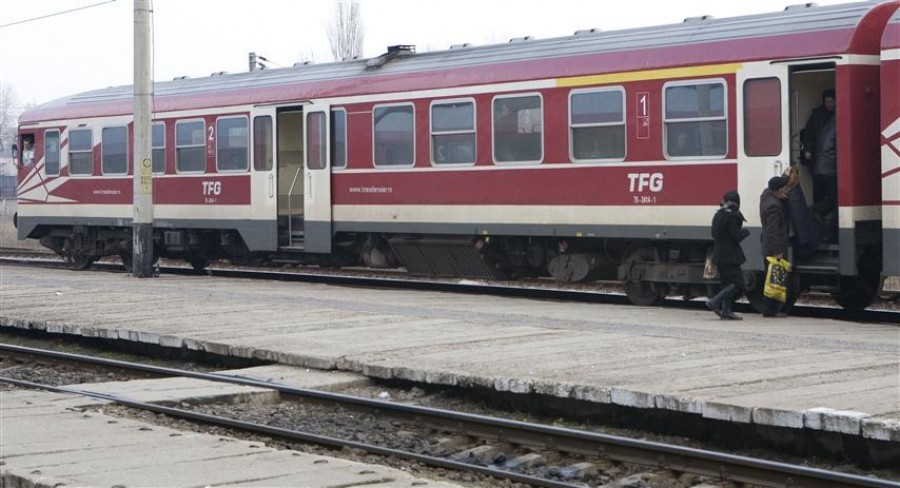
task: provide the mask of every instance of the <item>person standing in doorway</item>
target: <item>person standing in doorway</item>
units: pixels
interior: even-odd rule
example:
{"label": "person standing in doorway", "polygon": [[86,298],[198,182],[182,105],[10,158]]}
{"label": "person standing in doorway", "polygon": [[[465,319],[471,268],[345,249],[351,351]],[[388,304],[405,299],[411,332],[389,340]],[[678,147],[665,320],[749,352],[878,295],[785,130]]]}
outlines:
{"label": "person standing in doorway", "polygon": [[741,266],[746,260],[740,242],[749,235],[749,231],[743,228],[743,224],[746,220],[740,211],[740,197],[737,191],[730,191],[724,194],[720,208],[713,217],[711,232],[714,241],[713,254],[712,258],[718,269],[722,286],[721,292],[705,302],[706,306],[724,320],[743,320],[740,316],[734,314],[732,310],[734,301],[743,289],[743,274]]}
{"label": "person standing in doorway", "polygon": [[802,158],[805,162],[813,162],[817,148],[819,138],[826,124],[834,117],[836,109],[835,89],[827,89],[822,94],[822,104],[813,110],[804,128],[801,132],[801,142],[803,147]]}
{"label": "person standing in doorway", "polygon": [[[790,230],[786,202],[787,193],[789,189],[788,184],[789,178],[782,176],[777,176],[770,179],[767,188],[763,190],[760,199],[760,216],[762,225],[761,248],[765,267],[768,263],[765,257],[786,258],[790,242]],[[763,296],[763,317],[782,317],[786,315],[780,311],[782,303],[777,300]]]}
{"label": "person standing in doorway", "polygon": [[817,149],[814,155],[812,170],[814,189],[815,208],[825,226],[825,240],[831,244],[837,241],[837,219],[838,199],[837,174],[837,148],[836,117],[832,117],[824,126],[817,141]]}

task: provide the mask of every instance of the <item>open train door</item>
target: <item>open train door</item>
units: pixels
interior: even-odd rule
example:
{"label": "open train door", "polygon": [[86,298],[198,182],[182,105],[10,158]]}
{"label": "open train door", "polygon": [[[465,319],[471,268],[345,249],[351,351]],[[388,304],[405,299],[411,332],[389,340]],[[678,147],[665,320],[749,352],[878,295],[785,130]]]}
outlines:
{"label": "open train door", "polygon": [[737,93],[738,185],[742,200],[743,214],[748,220],[747,226],[755,236],[744,240],[743,245],[748,261],[744,268],[759,271],[763,270],[759,234],[761,230],[758,208],[759,197],[771,177],[780,175],[789,167],[791,154],[788,67],[783,64],[773,64],[768,62],[747,63],[737,73]]}
{"label": "open train door", "polygon": [[256,228],[263,230],[256,233],[256,239],[263,250],[275,250],[277,246],[277,191],[275,175],[275,131],[276,111],[275,107],[254,107],[251,111],[252,158],[251,185],[252,219]]}
{"label": "open train door", "polygon": [[771,177],[780,175],[790,166],[791,144],[788,67],[782,64],[760,63],[745,63],[737,73],[736,96],[737,103],[738,177],[738,188],[742,198],[743,213],[748,222],[747,227],[752,235],[741,243],[748,260],[744,266],[744,274],[747,299],[758,312],[763,310],[764,263],[761,253],[759,202],[760,195]]}
{"label": "open train door", "polygon": [[332,249],[332,225],[330,139],[330,107],[326,104],[313,104],[306,107],[304,113],[305,136],[304,143],[305,166],[304,171],[305,188],[304,209],[304,226],[305,232],[304,251],[314,253],[330,253]]}

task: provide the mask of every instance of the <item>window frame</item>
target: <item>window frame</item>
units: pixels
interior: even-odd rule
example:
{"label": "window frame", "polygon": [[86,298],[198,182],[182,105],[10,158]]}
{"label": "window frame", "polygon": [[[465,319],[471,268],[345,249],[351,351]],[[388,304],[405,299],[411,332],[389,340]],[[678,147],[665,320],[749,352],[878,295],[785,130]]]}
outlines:
{"label": "window frame", "polygon": [[[527,92],[521,93],[494,95],[491,99],[491,153],[492,163],[499,166],[534,165],[539,165],[543,163],[545,156],[546,143],[545,139],[546,129],[546,125],[543,95],[541,92]],[[541,120],[541,135],[540,139],[541,143],[541,151],[540,158],[536,160],[510,161],[498,161],[496,157],[496,142],[497,132],[495,124],[495,103],[497,100],[511,98],[527,98],[529,97],[536,97],[540,100]]]}
{"label": "window frame", "polygon": [[[44,139],[43,143],[44,149],[44,172],[45,176],[60,176],[61,172],[62,164],[61,141],[61,131],[58,129],[48,129],[44,131]],[[56,172],[52,174],[47,171],[48,158],[47,143],[49,141],[48,134],[56,133]],[[36,164],[36,160],[32,164]]]}
{"label": "window frame", "polygon": [[[163,157],[162,160],[162,171],[157,171],[153,169],[153,175],[163,175],[167,173],[167,150],[166,140],[167,142],[166,126],[166,122],[153,122],[151,125],[151,159],[154,163],[157,159],[153,157],[153,153],[158,150],[162,150]],[[153,128],[158,126],[162,126],[162,146],[157,146],[153,144]]]}
{"label": "window frame", "polygon": [[[326,137],[330,128],[325,126],[330,125],[329,113],[318,111],[308,111],[304,113],[304,147],[306,163],[305,166],[308,171],[320,171],[329,168],[330,137]],[[311,146],[313,142],[318,146],[317,152],[318,158],[313,160],[312,156],[314,153]],[[314,141],[312,129],[314,123],[318,129],[317,140]],[[317,120],[312,121],[313,117]]]}
{"label": "window frame", "polygon": [[[584,88],[571,90],[568,95],[568,106],[567,121],[569,136],[568,147],[570,160],[574,163],[610,162],[621,162],[626,160],[628,155],[627,100],[627,93],[625,87],[621,85],[611,86]],[[620,158],[576,158],[574,152],[575,139],[574,134],[574,129],[579,128],[612,127],[618,127],[620,125],[623,129],[623,141],[624,155]],[[590,123],[573,124],[572,119],[572,100],[574,96],[583,94],[598,93],[604,93],[606,92],[619,92],[622,96],[622,115],[621,122],[612,122]]]}
{"label": "window frame", "polygon": [[[249,172],[251,164],[250,157],[250,123],[248,115],[224,115],[216,117],[215,124],[215,132],[214,136],[215,144],[215,165],[216,173],[244,173]],[[224,120],[235,120],[237,119],[243,119],[245,123],[244,127],[246,131],[245,142],[245,167],[236,169],[224,169],[220,167],[220,148],[219,142],[220,132],[219,123]]]}
{"label": "window frame", "polygon": [[[348,136],[349,130],[348,126],[349,122],[348,114],[346,108],[332,108],[330,111],[329,128],[330,130],[329,139],[331,158],[331,166],[332,170],[337,169],[339,170],[346,169],[348,165],[349,155]],[[335,143],[336,139],[334,122],[335,120],[335,113],[339,112],[343,112],[344,127],[343,134],[344,160],[339,166],[335,159]],[[374,124],[373,126],[373,143],[374,141]]]}
{"label": "window frame", "polygon": [[[113,126],[105,126],[101,128],[101,141],[100,145],[101,165],[101,176],[124,176],[129,174],[129,143],[128,138],[129,134],[127,125],[115,125]],[[116,129],[124,129],[125,157],[125,172],[106,172],[105,165],[104,157],[106,153],[104,141],[104,133],[108,130],[113,130]]]}
{"label": "window frame", "polygon": [[[93,147],[93,128],[89,127],[85,128],[81,128],[69,129],[68,140],[68,146],[69,150],[67,152],[68,160],[69,176],[86,177],[93,176],[94,172]],[[86,153],[90,154],[90,159],[91,163],[90,168],[90,172],[86,173],[80,172],[78,173],[74,173],[72,164],[73,160],[72,155],[74,153],[79,154]],[[86,132],[90,134],[90,148],[87,150],[80,150],[72,151],[72,132]]]}
{"label": "window frame", "polygon": [[[416,112],[416,108],[414,102],[403,102],[399,103],[389,103],[372,105],[372,163],[374,168],[379,169],[387,169],[410,168],[415,167],[416,163]],[[408,164],[379,164],[376,159],[376,149],[377,145],[376,136],[376,125],[375,114],[376,110],[380,108],[402,107],[407,106],[412,107],[412,162]]]}
{"label": "window frame", "polygon": [[[252,117],[252,139],[251,143],[252,149],[252,170],[255,172],[268,172],[273,170],[275,157],[275,129],[274,122],[275,118],[272,114],[264,113],[262,114],[257,114]],[[268,129],[268,133],[261,142],[262,138],[257,130],[257,122],[267,121]],[[258,166],[261,155],[258,148],[265,147],[266,156],[263,167]]]}
{"label": "window frame", "polygon": [[[436,167],[467,167],[476,165],[478,158],[477,102],[474,97],[432,100],[429,106],[428,120],[429,126],[429,158],[431,166]],[[434,149],[434,137],[437,135],[459,135],[462,134],[472,134],[473,138],[473,161],[456,163],[455,162],[445,163],[438,163],[435,158]],[[434,128],[433,118],[435,105],[443,105],[458,104],[461,103],[472,103],[472,130],[443,131],[436,132]]]}
{"label": "window frame", "polygon": [[[784,128],[782,123],[785,113],[784,101],[782,97],[783,80],[778,76],[763,76],[761,77],[751,78],[745,79],[741,87],[742,100],[741,100],[743,116],[740,121],[742,126],[743,148],[743,153],[745,157],[768,157],[779,156],[784,152],[783,133]],[[750,149],[757,149],[758,141],[750,136],[750,131],[756,126],[749,123],[748,118],[756,113],[757,108],[750,108],[748,111],[748,94],[747,90],[749,85],[753,85],[757,82],[770,82],[774,80],[777,82],[778,101],[779,112],[778,110],[777,126],[773,131],[776,137],[773,139],[777,141],[777,151],[771,154],[767,154],[755,152],[751,153]],[[771,134],[763,134],[767,136]]]}
{"label": "window frame", "polygon": [[[663,130],[662,139],[663,153],[666,160],[721,160],[727,158],[730,149],[729,122],[729,101],[728,82],[724,77],[696,79],[672,81],[665,83],[662,88],[662,118]],[[674,156],[669,154],[668,139],[669,123],[712,122],[721,120],[725,123],[725,142],[724,153],[720,155]],[[723,90],[723,115],[719,117],[702,117],[671,119],[667,116],[667,89],[671,87],[682,86],[713,85],[714,84],[721,85]]]}
{"label": "window frame", "polygon": [[[177,120],[175,123],[174,141],[175,145],[175,174],[206,174],[208,169],[207,166],[207,148],[206,150],[207,126],[205,118],[190,118],[192,119]],[[179,163],[180,163],[178,150],[182,148],[194,148],[197,147],[203,147],[203,157],[204,165],[203,170],[182,170]],[[196,144],[181,146],[178,143],[178,125],[183,124],[194,123],[199,122],[203,125],[202,132],[204,135],[202,144]]]}

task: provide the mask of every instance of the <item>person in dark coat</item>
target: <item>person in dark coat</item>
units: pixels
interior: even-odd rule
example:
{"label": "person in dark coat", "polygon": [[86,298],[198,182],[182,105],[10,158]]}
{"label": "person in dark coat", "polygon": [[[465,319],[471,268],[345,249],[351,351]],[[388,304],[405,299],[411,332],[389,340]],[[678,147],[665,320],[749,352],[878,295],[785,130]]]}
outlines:
{"label": "person in dark coat", "polygon": [[822,94],[822,104],[813,110],[804,128],[801,132],[801,141],[803,148],[802,156],[804,161],[809,162],[813,162],[820,135],[827,122],[832,119],[835,113],[836,104],[835,89],[827,89]]}
{"label": "person in dark coat", "polygon": [[712,298],[705,302],[706,306],[724,320],[742,320],[742,318],[732,312],[733,303],[737,296],[743,289],[743,274],[741,266],[746,260],[740,242],[749,235],[749,231],[743,228],[743,224],[746,220],[740,211],[740,197],[737,191],[730,191],[724,194],[720,208],[713,217],[711,232],[714,241],[713,254],[712,258],[718,269],[722,286],[722,290]]}
{"label": "person in dark coat", "polygon": [[[787,255],[790,242],[790,228],[786,203],[789,178],[782,176],[777,176],[770,179],[767,188],[763,190],[760,199],[760,217],[762,226],[761,249],[765,265],[769,264],[765,257],[783,258]],[[778,317],[785,315],[779,311],[782,305],[779,301],[764,296],[763,301],[763,316],[770,317]]]}

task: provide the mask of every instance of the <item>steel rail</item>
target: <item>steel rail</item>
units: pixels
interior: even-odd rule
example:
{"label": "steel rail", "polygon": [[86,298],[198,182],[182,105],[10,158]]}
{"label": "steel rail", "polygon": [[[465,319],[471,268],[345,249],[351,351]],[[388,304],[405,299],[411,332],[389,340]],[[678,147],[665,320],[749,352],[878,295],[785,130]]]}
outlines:
{"label": "steel rail", "polygon": [[263,434],[279,438],[338,448],[348,447],[379,455],[406,459],[432,466],[451,470],[476,472],[485,475],[540,487],[551,488],[577,488],[582,486],[519,474],[514,472],[495,469],[384,447],[289,429],[248,422],[235,419],[174,408],[135,400],[122,396],[68,387],[46,385],[0,376],[0,381],[23,387],[46,390],[61,393],[75,394],[112,402],[120,405],[167,415],[172,417],[196,421],[214,425],[236,429],[255,434]]}
{"label": "steel rail", "polygon": [[406,405],[327,392],[294,387],[278,383],[216,373],[192,372],[128,362],[4,344],[0,344],[0,351],[41,356],[153,373],[164,376],[177,376],[271,389],[285,394],[368,409],[380,413],[411,418],[419,422],[453,428],[474,436],[534,447],[551,447],[561,451],[574,452],[603,457],[622,462],[652,466],[710,476],[737,482],[776,487],[782,486],[820,488],[857,487],[900,488],[900,483],[877,479],[705,450],[558,427],[541,425],[412,405]]}

